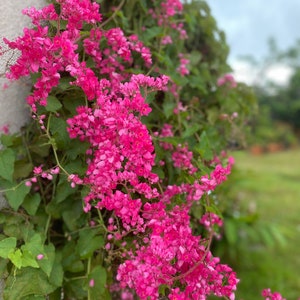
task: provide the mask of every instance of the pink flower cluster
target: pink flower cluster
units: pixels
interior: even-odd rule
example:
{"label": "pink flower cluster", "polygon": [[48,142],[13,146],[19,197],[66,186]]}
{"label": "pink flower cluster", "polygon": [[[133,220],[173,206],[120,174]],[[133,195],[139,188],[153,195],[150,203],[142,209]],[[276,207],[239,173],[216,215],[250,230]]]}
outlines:
{"label": "pink flower cluster", "polygon": [[[160,146],[165,150],[168,150],[172,152],[172,159],[174,167],[179,168],[185,170],[187,170],[189,174],[194,174],[198,169],[192,164],[193,154],[192,152],[188,150],[188,146],[179,144],[174,150],[174,146],[170,143],[166,142],[160,142]],[[173,137],[174,135],[172,127],[172,125],[168,124],[164,124],[160,134],[156,133],[162,138],[167,137]],[[181,106],[182,108],[182,103]]]}
{"label": "pink flower cluster", "polygon": [[199,222],[203,225],[209,230],[215,225],[221,227],[223,226],[223,222],[221,218],[217,215],[211,212],[208,212],[203,215]]}
{"label": "pink flower cluster", "polygon": [[286,300],[286,299],[282,297],[280,293],[276,292],[272,293],[270,289],[265,289],[262,291],[262,295],[265,299],[266,300]]}
{"label": "pink flower cluster", "polygon": [[190,62],[189,59],[185,58],[183,54],[181,52],[179,55],[180,61],[180,65],[177,69],[177,70],[180,74],[182,76],[188,75],[190,73],[187,67]]}
{"label": "pink flower cluster", "polygon": [[183,106],[182,102],[180,101],[179,101],[177,106],[174,108],[173,113],[177,115],[178,114],[181,112],[183,112],[187,111],[188,107],[187,106]]}
{"label": "pink flower cluster", "polygon": [[[138,215],[141,207],[141,199],[133,199],[130,195],[136,193],[142,194],[147,199],[152,199],[158,196],[157,189],[150,185],[158,181],[158,176],[152,172],[155,156],[151,137],[146,126],[141,122],[140,117],[152,111],[141,94],[140,89],[157,90],[163,90],[168,81],[168,77],[154,78],[141,75],[132,75],[130,82],[121,83],[113,88],[107,80],[101,80],[99,85],[106,88],[98,91],[99,95],[93,109],[86,107],[79,107],[75,116],[67,121],[69,126],[68,130],[71,138],[78,138],[83,141],[88,141],[91,147],[88,151],[89,156],[87,173],[83,183],[91,186],[91,191],[85,198],[85,211],[91,210],[91,202],[96,201],[96,207],[115,211],[116,215],[123,220],[123,224],[128,230],[133,226],[140,226],[144,223]],[[123,191],[117,190],[119,185],[123,186]]]}
{"label": "pink flower cluster", "polygon": [[[172,30],[176,30],[179,34],[179,38],[182,39],[186,39],[187,35],[182,22],[175,22],[172,18],[176,17],[176,16],[181,14],[183,10],[183,5],[181,1],[179,0],[162,0],[160,6],[155,7],[155,9],[151,9],[150,8],[149,13],[153,18],[157,20],[157,24],[162,27],[171,28]],[[164,45],[168,44],[171,38],[171,37],[167,36],[162,39],[162,44]]]}
{"label": "pink flower cluster", "polygon": [[53,175],[59,174],[60,170],[60,168],[58,167],[54,167],[49,170],[43,170],[43,165],[39,165],[41,166],[35,167],[33,168],[34,177],[33,177],[29,179],[25,182],[25,185],[29,187],[38,182],[38,177],[49,180],[49,181],[53,180]]}
{"label": "pink flower cluster", "polygon": [[[76,0],[60,0],[56,2],[61,3],[61,10],[60,15],[57,14],[52,3],[39,11],[34,8],[24,10],[24,13],[31,17],[32,21],[36,28],[32,29],[25,28],[23,36],[18,38],[13,42],[4,39],[5,43],[12,49],[18,49],[21,54],[14,65],[12,65],[7,75],[8,79],[15,80],[23,76],[27,76],[32,73],[37,73],[41,74],[34,85],[33,93],[27,97],[27,102],[32,107],[33,113],[37,111],[37,104],[43,106],[47,105],[47,99],[52,88],[58,85],[62,72],[66,71],[77,80],[69,84],[77,85],[82,88],[89,100],[93,100],[99,96],[98,91],[103,88],[98,79],[92,70],[86,67],[85,62],[80,62],[80,58],[77,52],[78,48],[78,42],[81,38],[80,31],[84,23],[96,24],[101,21],[101,17],[98,4],[89,0],[80,1]],[[129,75],[124,70],[124,62],[132,63],[132,51],[139,52],[147,67],[152,64],[151,54],[149,49],[133,35],[127,39],[120,28],[113,28],[106,31],[97,27],[91,30],[88,36],[84,39],[83,43],[86,52],[95,61],[96,67],[98,67],[102,76],[108,76],[111,85],[119,86],[121,81],[129,79]],[[66,30],[62,32],[58,31],[55,36],[52,37],[47,26],[43,26],[43,20],[56,21],[59,29],[61,19],[67,21]],[[106,40],[108,45],[105,49],[101,50],[100,43],[103,36]]]}
{"label": "pink flower cluster", "polygon": [[237,85],[237,84],[234,78],[231,74],[226,74],[224,75],[217,80],[217,84],[218,86],[227,85],[231,88],[235,88]]}
{"label": "pink flower cluster", "polygon": [[[148,242],[137,250],[135,254],[131,254],[131,258],[119,266],[117,278],[121,282],[121,286],[133,288],[141,299],[158,299],[158,290],[160,285],[165,285],[170,286],[170,292],[169,299],[206,299],[207,296],[213,294],[220,297],[224,296],[234,299],[234,294],[238,281],[234,272],[228,266],[220,264],[218,258],[212,256],[211,252],[202,244],[201,237],[193,235],[189,223],[190,221],[188,213],[189,209],[185,206],[181,207],[176,206],[170,211],[166,211],[165,205],[161,203],[147,204],[144,205],[144,211],[143,216],[147,223],[147,227],[151,229]],[[182,287],[180,289],[172,286],[178,286]]]}
{"label": "pink flower cluster", "polygon": [[228,175],[230,174],[233,163],[233,160],[230,156],[228,160],[228,164],[225,168],[219,163],[211,173],[210,176],[206,175],[201,176],[200,179],[195,179],[193,183],[182,183],[180,186],[176,185],[168,185],[164,192],[161,194],[160,198],[162,202],[167,204],[172,202],[172,198],[178,195],[185,195],[185,199],[189,206],[195,201],[199,201],[204,194],[208,194],[215,190],[216,187],[226,180]]}
{"label": "pink flower cluster", "polygon": [[189,174],[194,174],[198,169],[192,164],[193,154],[190,150],[189,152],[187,145],[183,146],[179,144],[176,148],[176,150],[172,153],[172,157],[173,163],[175,167],[183,169],[183,170],[187,170]]}

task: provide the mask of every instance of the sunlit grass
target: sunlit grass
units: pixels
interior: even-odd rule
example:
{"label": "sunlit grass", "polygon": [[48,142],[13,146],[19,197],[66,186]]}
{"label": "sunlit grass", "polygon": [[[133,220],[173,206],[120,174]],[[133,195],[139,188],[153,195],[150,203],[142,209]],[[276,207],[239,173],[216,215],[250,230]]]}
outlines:
{"label": "sunlit grass", "polygon": [[293,299],[297,300],[300,295],[300,148],[288,151],[254,156],[244,152],[232,153],[236,160],[236,167],[239,171],[239,179],[233,186],[233,195],[239,198],[241,204],[245,207],[249,206],[252,210],[255,209],[261,220],[276,225],[284,236],[286,241],[285,245],[280,244],[275,244],[273,248],[263,248],[257,251],[249,251],[249,257],[253,263],[245,269],[238,270],[238,274],[242,280],[239,286],[239,291],[237,295],[237,299],[262,299],[258,293],[262,286],[269,287],[282,293],[288,300]]}

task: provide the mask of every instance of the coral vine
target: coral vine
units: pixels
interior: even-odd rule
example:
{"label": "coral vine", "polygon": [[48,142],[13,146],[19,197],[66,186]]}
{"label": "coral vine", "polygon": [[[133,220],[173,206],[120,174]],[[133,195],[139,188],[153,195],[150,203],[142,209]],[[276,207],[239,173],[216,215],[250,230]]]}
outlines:
{"label": "coral vine", "polygon": [[[139,39],[136,35],[126,36],[121,28],[111,28],[107,30],[101,27],[102,16],[99,12],[101,6],[89,0],[57,0],[59,11],[51,4],[40,10],[31,8],[24,11],[31,19],[36,28],[24,30],[24,35],[13,41],[5,40],[9,47],[20,51],[20,56],[7,74],[8,79],[14,80],[33,74],[38,74],[32,93],[27,99],[35,119],[39,120],[40,128],[50,136],[47,126],[51,115],[40,114],[40,109],[48,106],[50,92],[60,84],[62,77],[67,75],[69,87],[80,89],[84,94],[86,103],[77,107],[75,114],[66,120],[68,133],[71,139],[77,139],[88,144],[86,155],[87,170],[84,176],[74,173],[70,174],[62,168],[56,166],[47,171],[43,171],[42,166],[36,166],[33,171],[33,177],[26,182],[27,188],[36,182],[38,175],[51,181],[56,174],[65,172],[73,188],[82,185],[89,189],[84,198],[84,211],[89,212],[97,208],[100,212],[107,211],[120,223],[119,227],[112,225],[114,221],[110,219],[106,225],[109,233],[105,249],[109,252],[114,239],[123,240],[125,249],[123,261],[119,265],[116,277],[122,288],[131,287],[141,299],[158,299],[160,285],[168,286],[168,299],[205,299],[209,294],[233,299],[238,280],[234,271],[228,266],[220,263],[219,258],[213,256],[210,250],[214,224],[222,225],[221,219],[213,214],[205,214],[200,222],[208,229],[208,238],[194,234],[190,226],[190,211],[193,203],[205,198],[223,182],[230,173],[233,160],[229,158],[228,165],[224,167],[219,161],[209,175],[201,175],[201,171],[194,161],[194,155],[187,144],[174,144],[163,141],[163,137],[175,137],[171,124],[165,124],[160,133],[154,134],[154,138],[160,139],[160,145],[170,156],[175,168],[188,175],[190,179],[172,184],[162,181],[154,171],[156,155],[153,139],[149,129],[142,121],[142,117],[148,116],[152,110],[147,100],[147,96],[158,91],[167,92],[169,77],[162,74],[155,77],[142,73],[132,74],[126,69],[134,63],[137,54],[143,60],[145,70],[152,66],[151,52]],[[182,12],[183,6],[181,1],[161,1],[161,6],[150,12],[159,25],[175,30],[181,39],[187,38],[182,23],[172,23],[171,18]],[[181,53],[178,71],[183,77],[190,73],[187,67],[189,60]],[[234,81],[228,76],[219,80],[218,86],[229,82],[233,88]],[[173,42],[170,36],[161,38],[160,44],[165,46]],[[126,238],[129,234],[135,238],[134,245],[126,244]],[[50,30],[47,22],[56,22],[56,33]],[[187,110],[180,101],[176,113]],[[89,287],[94,287],[95,282],[93,278],[89,281]],[[93,67],[88,62],[84,57],[89,57],[93,63]],[[88,24],[89,31],[84,31],[83,27]],[[180,204],[173,200],[180,196]],[[67,22],[63,30],[62,22]],[[39,254],[38,260],[44,258]],[[160,167],[166,163],[161,161]],[[52,144],[55,154],[56,147]]]}

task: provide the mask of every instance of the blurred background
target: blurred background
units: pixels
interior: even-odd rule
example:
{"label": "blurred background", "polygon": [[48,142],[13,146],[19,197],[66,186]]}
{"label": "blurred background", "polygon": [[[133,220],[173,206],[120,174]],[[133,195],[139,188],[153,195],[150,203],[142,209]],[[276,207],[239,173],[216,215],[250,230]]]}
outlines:
{"label": "blurred background", "polygon": [[208,4],[219,28],[225,32],[227,42],[230,48],[229,59],[233,74],[237,81],[244,82],[253,87],[258,103],[258,111],[248,123],[250,130],[245,149],[232,152],[236,162],[236,168],[225,188],[224,198],[231,199],[231,210],[225,223],[224,236],[221,247],[217,246],[215,250],[222,258],[236,268],[240,281],[237,299],[260,299],[261,290],[267,287],[280,292],[288,299],[300,299],[300,150],[299,146],[300,128],[300,0],[276,0],[265,2],[258,0],[226,0],[207,0]]}

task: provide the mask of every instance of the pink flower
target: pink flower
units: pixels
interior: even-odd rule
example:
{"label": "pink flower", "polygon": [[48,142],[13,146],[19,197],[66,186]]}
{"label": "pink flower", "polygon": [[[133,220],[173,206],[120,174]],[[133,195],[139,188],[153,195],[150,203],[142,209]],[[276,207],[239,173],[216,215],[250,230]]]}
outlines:
{"label": "pink flower", "polygon": [[201,218],[199,222],[199,223],[203,225],[210,231],[214,225],[221,227],[223,226],[223,222],[221,218],[217,215],[211,212],[206,212]]}
{"label": "pink flower", "polygon": [[162,46],[163,45],[172,44],[173,42],[171,36],[167,35],[168,36],[164,36],[161,41]]}
{"label": "pink flower", "polygon": [[188,149],[187,145],[183,146],[182,145],[178,145],[175,151],[173,152],[172,157],[173,163],[175,167],[180,168],[189,172],[189,174],[193,174],[193,173],[197,172],[197,168],[192,164],[193,154],[190,150],[189,152]]}
{"label": "pink flower", "polygon": [[94,287],[95,283],[94,279],[90,279],[89,283],[89,287]]}
{"label": "pink flower", "polygon": [[180,65],[177,69],[177,70],[180,74],[182,76],[188,75],[190,73],[187,67],[187,66],[189,63],[190,62],[189,59],[185,58],[183,54],[181,52],[179,55],[180,61]]}
{"label": "pink flower", "polygon": [[7,134],[5,135],[9,134],[9,124],[5,124],[7,125],[3,125],[0,129],[0,131],[1,131],[5,134]]}
{"label": "pink flower", "polygon": [[32,182],[30,181],[26,181],[25,184],[27,187],[31,187],[32,186]]}
{"label": "pink flower", "polygon": [[44,256],[43,254],[38,254],[36,258],[38,259],[36,260],[41,260],[45,257]]}
{"label": "pink flower", "polygon": [[201,244],[201,237],[193,235],[189,223],[190,222],[187,208],[180,208],[177,206],[172,210],[167,212],[164,206],[157,204],[149,204],[143,208],[148,213],[144,216],[147,220],[147,227],[151,229],[150,240],[147,246],[142,246],[131,258],[119,266],[117,278],[119,280],[122,287],[134,288],[138,296],[142,299],[158,299],[158,286],[165,284],[172,287],[176,280],[180,280],[181,284],[185,288],[182,293],[177,288],[172,289],[171,299],[176,299],[175,295],[181,298],[178,299],[190,299],[192,295],[198,299],[207,295],[213,294],[220,297],[224,296],[232,298],[238,282],[235,274],[229,266],[219,264],[219,258],[214,258],[210,252]]}
{"label": "pink flower", "polygon": [[282,297],[280,293],[276,292],[272,293],[270,289],[265,289],[262,291],[262,295],[265,299],[266,300],[286,300],[286,299]]}
{"label": "pink flower", "polygon": [[33,172],[35,175],[39,175],[42,174],[43,170],[42,169],[42,165],[41,165],[37,167],[34,167]]}
{"label": "pink flower", "polygon": [[218,79],[217,84],[219,86],[223,86],[221,85],[229,84],[227,85],[231,88],[235,88],[237,85],[237,84],[234,78],[231,74],[226,74],[224,75]]}

